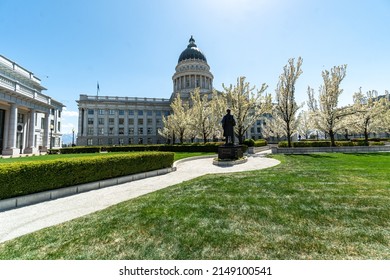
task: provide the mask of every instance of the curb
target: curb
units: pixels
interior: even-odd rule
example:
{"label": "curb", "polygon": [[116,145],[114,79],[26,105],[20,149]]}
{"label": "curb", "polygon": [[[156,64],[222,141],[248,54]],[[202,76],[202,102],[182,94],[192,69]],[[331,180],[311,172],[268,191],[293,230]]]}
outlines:
{"label": "curb", "polygon": [[113,178],[79,185],[67,187],[51,190],[41,192],[22,196],[0,200],[0,212],[14,209],[39,203],[52,200],[90,191],[134,181],[147,178],[166,174],[177,170],[175,165],[171,167],[131,175]]}
{"label": "curb", "polygon": [[215,154],[211,155],[198,156],[190,157],[178,160],[173,163],[173,168],[176,168],[178,164],[185,162],[199,159],[208,158],[213,158],[217,155]]}

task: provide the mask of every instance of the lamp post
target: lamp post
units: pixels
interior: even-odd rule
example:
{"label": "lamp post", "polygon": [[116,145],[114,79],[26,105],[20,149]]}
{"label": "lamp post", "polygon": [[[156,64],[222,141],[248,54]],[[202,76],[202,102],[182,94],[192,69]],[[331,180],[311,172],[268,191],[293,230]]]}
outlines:
{"label": "lamp post", "polygon": [[74,138],[75,130],[76,129],[72,128],[72,147],[76,145],[74,143]]}
{"label": "lamp post", "polygon": [[51,130],[50,137],[50,148],[51,150],[53,145],[52,141],[53,139],[52,138],[54,127],[54,126],[52,123],[50,126],[50,132]]}

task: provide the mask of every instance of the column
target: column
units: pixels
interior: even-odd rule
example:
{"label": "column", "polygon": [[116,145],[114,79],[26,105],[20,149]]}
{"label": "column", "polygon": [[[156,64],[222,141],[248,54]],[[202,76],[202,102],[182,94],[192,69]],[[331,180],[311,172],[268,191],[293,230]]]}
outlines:
{"label": "column", "polygon": [[20,150],[16,147],[16,143],[17,125],[17,114],[18,110],[16,106],[16,104],[11,104],[10,109],[8,127],[8,137],[7,146],[5,150],[3,152],[4,155],[16,155],[20,154]]}
{"label": "column", "polygon": [[46,112],[45,114],[44,123],[44,133],[42,147],[42,152],[47,152],[50,146],[50,143],[51,139],[49,139],[50,135],[50,112]]}
{"label": "column", "polygon": [[83,116],[83,109],[81,108],[79,108],[78,124],[78,137],[82,136],[83,130],[83,120],[82,122]]}
{"label": "column", "polygon": [[33,109],[32,108],[29,115],[28,128],[27,143],[27,147],[25,148],[24,153],[29,154],[33,154],[37,152],[37,147],[36,149],[34,141],[35,139],[35,127],[36,111]]}
{"label": "column", "polygon": [[86,137],[87,137],[88,133],[88,109],[83,109],[83,136]]}

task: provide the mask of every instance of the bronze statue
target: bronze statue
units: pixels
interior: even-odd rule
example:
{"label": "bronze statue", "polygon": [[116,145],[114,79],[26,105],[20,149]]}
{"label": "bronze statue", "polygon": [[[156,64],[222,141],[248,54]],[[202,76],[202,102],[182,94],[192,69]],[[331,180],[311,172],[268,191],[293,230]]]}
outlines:
{"label": "bronze statue", "polygon": [[224,130],[223,135],[225,138],[225,144],[234,144],[234,127],[236,124],[236,122],[233,116],[232,114],[231,116],[231,110],[229,109],[227,109],[227,114],[223,117],[222,121],[222,125],[223,129]]}

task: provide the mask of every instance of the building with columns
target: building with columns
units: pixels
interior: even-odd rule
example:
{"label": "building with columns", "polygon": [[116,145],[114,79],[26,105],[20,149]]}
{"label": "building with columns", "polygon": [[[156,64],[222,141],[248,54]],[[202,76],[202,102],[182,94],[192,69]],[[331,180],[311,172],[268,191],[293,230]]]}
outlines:
{"label": "building with columns", "polygon": [[[213,88],[213,82],[214,76],[210,71],[210,67],[204,54],[197,46],[193,37],[191,36],[187,48],[183,50],[179,57],[175,72],[172,78],[173,84],[173,91],[169,99],[159,98],[128,97],[87,95],[81,93],[79,101],[77,101],[79,109],[79,117],[77,141],[77,145],[105,145],[138,144],[148,144],[165,143],[166,139],[159,135],[158,130],[163,127],[162,116],[168,116],[171,110],[170,105],[179,92],[182,101],[190,99],[190,94],[195,88],[199,88],[201,94],[207,94],[211,95]],[[251,130],[250,135],[258,138],[260,134],[262,122],[259,121]]]}
{"label": "building with columns", "polygon": [[31,72],[5,57],[0,54],[0,154],[14,156],[22,154],[37,154],[41,152],[45,152],[50,148],[59,148],[61,145],[61,113],[64,105],[41,92],[47,89],[41,85],[41,81]]}
{"label": "building with columns", "polygon": [[170,104],[179,92],[183,100],[189,98],[192,91],[198,87],[203,94],[211,93],[213,88],[213,76],[211,72],[205,56],[197,46],[193,37],[191,36],[187,48],[180,54],[175,72],[172,78],[173,82],[173,92],[169,98],[154,98],[132,97],[106,96],[93,96],[81,94],[78,101],[79,113],[79,117],[77,141],[77,145],[105,145],[138,144],[148,144],[165,143],[166,139],[159,135],[158,130],[163,127],[162,117],[170,114],[171,109]]}

